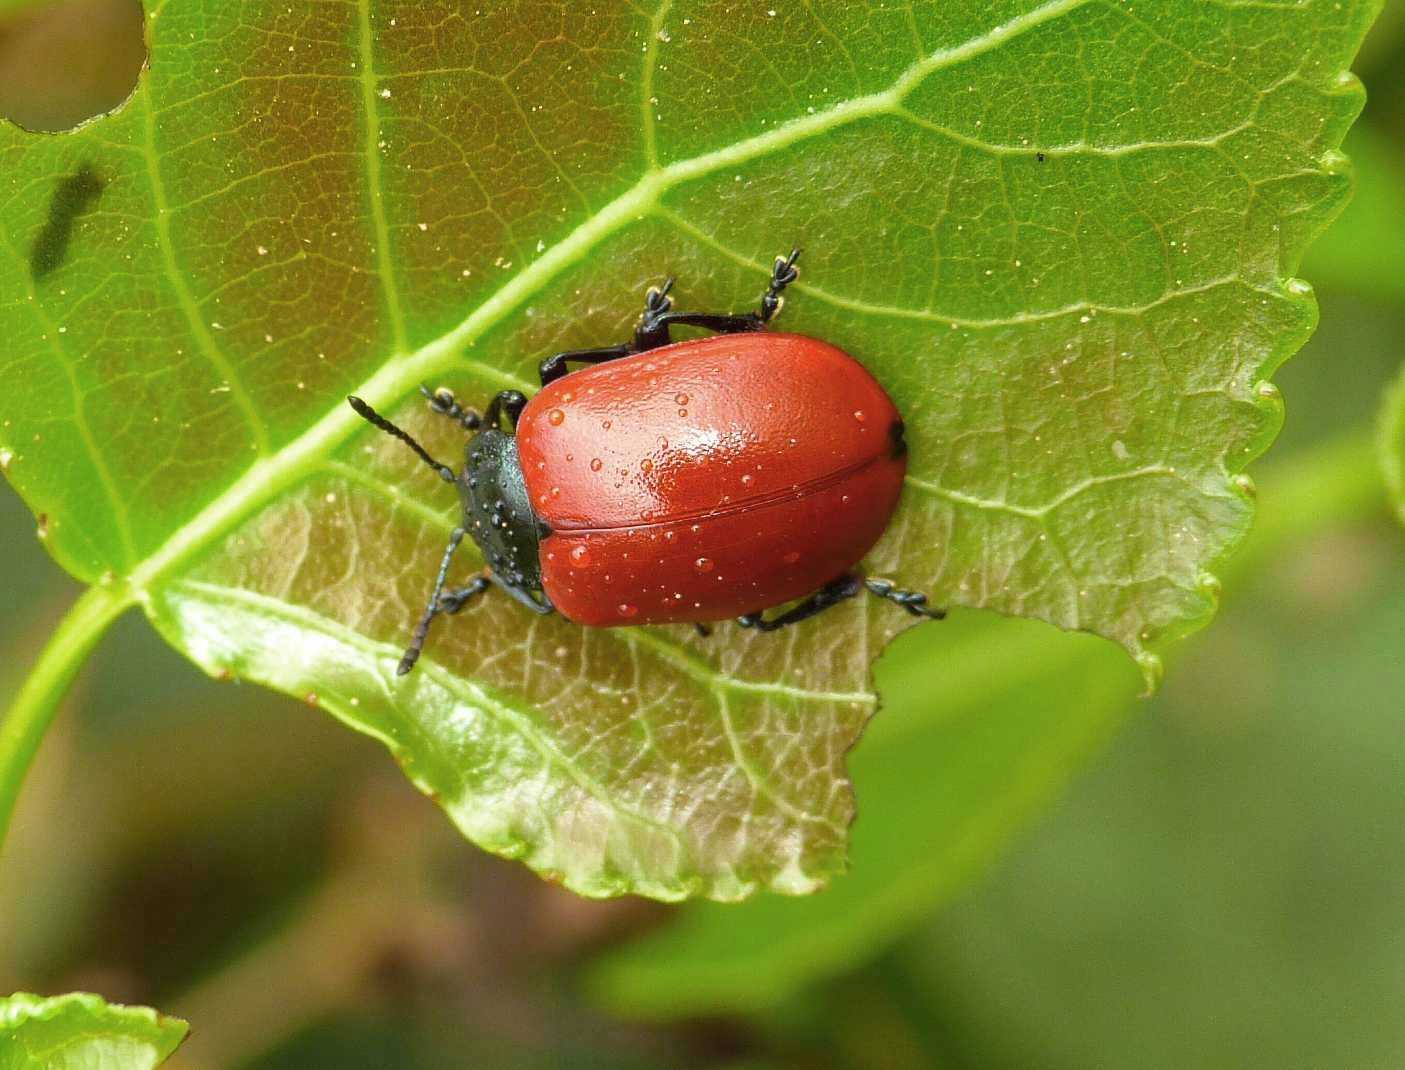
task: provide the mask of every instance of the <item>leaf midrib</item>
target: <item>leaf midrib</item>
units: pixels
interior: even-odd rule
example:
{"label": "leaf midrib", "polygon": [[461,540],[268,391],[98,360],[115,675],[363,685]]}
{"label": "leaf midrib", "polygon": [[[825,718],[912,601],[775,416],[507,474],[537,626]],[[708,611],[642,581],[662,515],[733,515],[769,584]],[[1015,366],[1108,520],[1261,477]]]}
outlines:
{"label": "leaf midrib", "polygon": [[[464,364],[486,379],[514,389],[530,388],[530,384],[461,353],[510,313],[615,231],[652,213],[666,191],[719,170],[754,160],[816,135],[873,115],[901,114],[903,101],[930,74],[988,51],[1021,34],[1086,5],[1093,0],[1053,0],[951,48],[934,51],[907,68],[886,90],[855,98],[780,125],[766,132],[664,167],[652,165],[638,181],[510,279],[453,328],[410,353],[397,352],[354,392],[376,406],[386,406],[408,393],[419,381]],[[151,589],[254,512],[311,474],[323,459],[361,427],[358,417],[338,401],[325,415],[276,454],[260,458],[151,554],[133,567],[126,580],[129,601],[149,602]],[[652,65],[653,49],[645,58]]]}

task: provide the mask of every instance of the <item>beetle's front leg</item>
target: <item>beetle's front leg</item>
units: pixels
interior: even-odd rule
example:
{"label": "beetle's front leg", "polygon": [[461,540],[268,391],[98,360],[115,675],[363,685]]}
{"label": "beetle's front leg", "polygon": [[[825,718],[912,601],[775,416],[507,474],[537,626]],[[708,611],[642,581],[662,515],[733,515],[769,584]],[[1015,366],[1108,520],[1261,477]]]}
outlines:
{"label": "beetle's front leg", "polygon": [[495,395],[485,411],[483,421],[491,429],[499,426],[501,414],[506,414],[514,431],[519,418],[527,403],[527,397],[518,390],[504,390]]}
{"label": "beetle's front leg", "polygon": [[431,622],[444,609],[441,603],[441,596],[452,558],[466,533],[464,528],[458,527],[453,530],[443,556],[433,589],[425,611],[413,632],[411,643],[404,653],[397,667],[397,675],[404,675],[410,672],[419,658],[426,640]]}

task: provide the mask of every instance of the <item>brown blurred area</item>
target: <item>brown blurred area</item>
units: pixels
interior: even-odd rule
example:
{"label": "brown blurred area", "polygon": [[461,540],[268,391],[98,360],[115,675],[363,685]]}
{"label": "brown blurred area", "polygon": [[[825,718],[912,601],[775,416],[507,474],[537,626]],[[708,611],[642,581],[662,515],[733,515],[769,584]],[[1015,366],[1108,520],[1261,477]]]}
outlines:
{"label": "brown blurred area", "polygon": [[15,15],[5,16],[0,5],[0,114],[30,130],[61,131],[120,106],[131,94],[146,56],[142,10],[136,0],[62,0],[57,3],[22,5]]}

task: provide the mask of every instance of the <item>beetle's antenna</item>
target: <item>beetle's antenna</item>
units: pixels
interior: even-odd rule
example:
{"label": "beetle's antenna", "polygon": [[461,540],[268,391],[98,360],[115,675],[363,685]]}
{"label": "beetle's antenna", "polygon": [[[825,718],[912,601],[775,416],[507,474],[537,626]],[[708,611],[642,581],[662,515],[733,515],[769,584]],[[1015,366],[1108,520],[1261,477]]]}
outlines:
{"label": "beetle's antenna", "polygon": [[437,461],[410,435],[383,417],[359,397],[349,396],[347,400],[353,409],[363,418],[379,429],[404,442],[446,482],[454,482],[456,478],[455,473],[447,466]]}

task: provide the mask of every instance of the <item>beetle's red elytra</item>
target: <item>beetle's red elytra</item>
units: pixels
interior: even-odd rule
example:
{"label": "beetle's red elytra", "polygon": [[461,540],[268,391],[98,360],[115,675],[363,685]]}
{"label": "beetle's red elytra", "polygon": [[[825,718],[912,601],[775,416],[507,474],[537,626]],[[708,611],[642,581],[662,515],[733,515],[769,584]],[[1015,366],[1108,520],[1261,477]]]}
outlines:
{"label": "beetle's red elytra", "polygon": [[[871,374],[845,351],[818,339],[763,330],[782,306],[782,293],[798,276],[798,250],[777,259],[758,312],[739,315],[674,312],[669,294],[673,280],[647,293],[644,314],[630,343],[557,354],[540,364],[541,389],[530,401],[518,391],[499,391],[482,415],[460,407],[449,392],[421,388],[432,409],[473,432],[459,473],[433,459],[416,440],[355,396],[347,400],[362,417],[405,443],[460,494],[464,519],[451,535],[431,595],[397,672],[412,670],[436,615],[455,613],[493,585],[536,614],[556,613],[587,627],[693,622],[705,636],[704,622],[734,618],[740,626],[767,632],[798,623],[865,590],[920,617],[941,618],[923,595],[852,571],[886,529],[898,502],[907,462],[902,420],[893,402]],[[478,545],[488,566],[463,587],[445,589],[454,554],[466,534]],[[715,336],[674,343],[671,326],[697,327]],[[795,603],[768,619],[765,610]],[[570,373],[569,362],[594,366]]]}
{"label": "beetle's red elytra", "polygon": [[516,429],[519,454],[531,507],[552,532],[540,542],[542,588],[563,616],[589,626],[722,620],[810,595],[860,560],[882,534],[897,504],[906,465],[899,414],[881,387],[859,363],[829,343],[793,334],[747,333],[685,341],[577,372],[547,385],[526,405]]}

